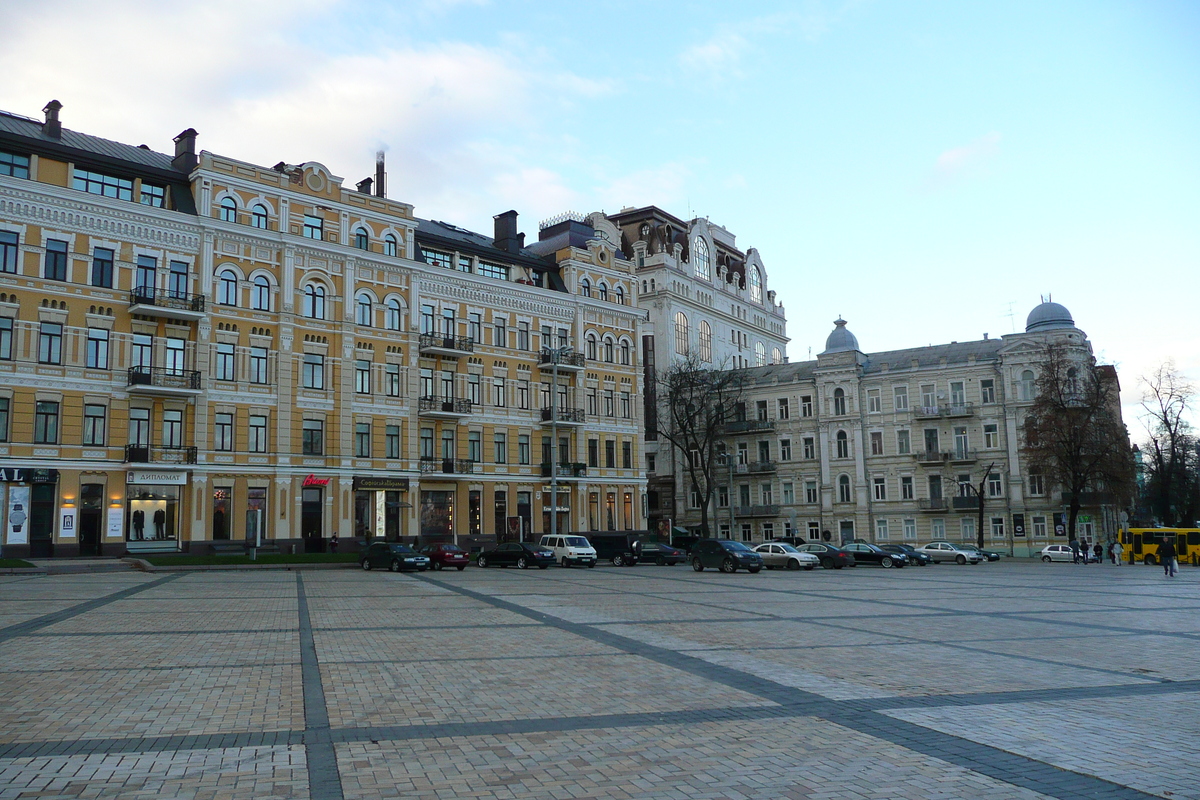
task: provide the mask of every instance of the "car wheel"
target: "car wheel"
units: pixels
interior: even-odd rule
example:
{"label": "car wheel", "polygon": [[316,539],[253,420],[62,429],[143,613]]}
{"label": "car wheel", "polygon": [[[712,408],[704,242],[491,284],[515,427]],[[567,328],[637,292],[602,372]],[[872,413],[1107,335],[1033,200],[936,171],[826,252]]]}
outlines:
{"label": "car wheel", "polygon": [[697,572],[702,572],[704,569],[704,565],[698,557],[692,559],[692,565],[693,569]]}
{"label": "car wheel", "polygon": [[833,569],[835,565],[832,559],[828,558],[824,558],[820,560],[820,565],[825,569]]}
{"label": "car wheel", "polygon": [[462,571],[464,570],[466,565],[460,565],[456,567],[458,571]]}
{"label": "car wheel", "polygon": [[431,565],[435,571],[441,571],[444,565],[438,561],[433,561]]}
{"label": "car wheel", "polygon": [[885,568],[890,568],[894,566],[893,560],[889,557],[883,557],[880,562],[881,566]]}
{"label": "car wheel", "polygon": [[1156,558],[1152,555],[1148,554],[1143,557],[1143,563],[1146,565],[1156,565]]}
{"label": "car wheel", "polygon": [[359,563],[364,571],[368,571],[371,570],[372,566],[369,560],[365,558]]}
{"label": "car wheel", "polygon": [[588,564],[589,569],[590,568],[594,568],[595,567],[595,563],[594,561]]}
{"label": "car wheel", "polygon": [[477,566],[482,568],[486,568],[488,561],[486,557],[482,555],[477,557]]}
{"label": "car wheel", "polygon": [[539,569],[544,570],[548,568],[548,565],[546,564],[540,564],[539,567]]}
{"label": "car wheel", "polygon": [[760,567],[751,567],[747,568],[748,572],[752,574],[756,574],[760,572],[762,568]]}
{"label": "car wheel", "polygon": [[[833,568],[839,570],[844,568],[842,567],[846,565],[839,564],[835,564]],[[854,565],[849,565],[852,566],[856,566]]]}
{"label": "car wheel", "polygon": [[1041,560],[1044,562],[1048,563],[1052,561],[1052,558],[1048,555],[1044,555]]}
{"label": "car wheel", "polygon": [[525,557],[521,557],[517,560],[516,565],[521,570],[527,569],[528,565],[527,559]]}
{"label": "car wheel", "polygon": [[657,566],[662,566],[666,564],[665,560],[662,556],[658,556],[660,557],[657,557],[656,562],[655,562]]}
{"label": "car wheel", "polygon": [[565,556],[561,560],[561,566],[567,569],[570,565],[568,560]]}
{"label": "car wheel", "polygon": [[815,565],[811,563],[809,563],[804,566],[805,571],[811,571],[815,569]]}
{"label": "car wheel", "polygon": [[397,559],[393,559],[389,565],[389,571],[394,572],[400,571],[401,564]]}
{"label": "car wheel", "polygon": [[618,567],[623,566],[624,561],[622,555],[617,555],[612,557],[612,564]]}
{"label": "car wheel", "polygon": [[799,570],[801,567],[800,561],[797,559],[789,559],[787,563],[787,570]]}
{"label": "car wheel", "polygon": [[735,573],[737,569],[736,563],[730,558],[726,558],[722,563],[720,569],[723,572],[729,574]]}
{"label": "car wheel", "polygon": [[962,565],[967,563],[966,557],[962,555],[958,555],[955,560],[957,564]]}

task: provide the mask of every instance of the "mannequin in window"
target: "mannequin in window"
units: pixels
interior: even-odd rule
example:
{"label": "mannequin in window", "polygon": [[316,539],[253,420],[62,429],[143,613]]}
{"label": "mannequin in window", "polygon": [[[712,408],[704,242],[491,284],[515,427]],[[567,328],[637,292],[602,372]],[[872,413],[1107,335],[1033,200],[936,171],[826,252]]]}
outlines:
{"label": "mannequin in window", "polygon": [[161,539],[165,537],[165,510],[160,508],[154,512],[153,518],[155,529],[155,539]]}
{"label": "mannequin in window", "polygon": [[134,533],[134,538],[140,540],[144,538],[145,515],[143,510],[135,510],[132,514],[132,522]]}

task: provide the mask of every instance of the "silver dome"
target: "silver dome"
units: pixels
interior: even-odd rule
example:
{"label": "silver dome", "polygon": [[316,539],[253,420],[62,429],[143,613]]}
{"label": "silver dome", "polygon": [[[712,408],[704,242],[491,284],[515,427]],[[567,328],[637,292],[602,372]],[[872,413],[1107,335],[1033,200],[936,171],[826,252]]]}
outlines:
{"label": "silver dome", "polygon": [[835,321],[835,328],[827,337],[825,349],[821,354],[828,354],[840,352],[859,351],[859,344],[853,333],[846,328],[846,321],[840,318]]}
{"label": "silver dome", "polygon": [[1068,309],[1057,303],[1046,301],[1034,308],[1028,315],[1026,325],[1026,332],[1054,329],[1075,328],[1075,323]]}

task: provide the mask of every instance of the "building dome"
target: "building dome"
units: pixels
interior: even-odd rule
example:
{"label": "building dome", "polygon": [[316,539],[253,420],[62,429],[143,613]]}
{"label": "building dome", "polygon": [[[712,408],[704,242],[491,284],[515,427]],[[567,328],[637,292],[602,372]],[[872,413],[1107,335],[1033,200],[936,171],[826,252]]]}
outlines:
{"label": "building dome", "polygon": [[1034,308],[1027,317],[1026,332],[1030,332],[1053,329],[1074,328],[1075,324],[1070,312],[1062,304],[1046,301]]}
{"label": "building dome", "polygon": [[840,352],[859,351],[859,344],[853,333],[846,328],[846,321],[840,318],[835,321],[835,328],[829,335],[822,355]]}

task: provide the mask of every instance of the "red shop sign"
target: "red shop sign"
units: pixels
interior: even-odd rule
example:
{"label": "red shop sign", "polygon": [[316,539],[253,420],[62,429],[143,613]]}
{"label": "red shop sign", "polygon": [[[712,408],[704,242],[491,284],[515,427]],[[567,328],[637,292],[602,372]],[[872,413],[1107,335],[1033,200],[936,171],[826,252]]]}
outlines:
{"label": "red shop sign", "polygon": [[326,478],[325,479],[317,478],[312,474],[310,474],[303,480],[302,487],[319,486],[326,486],[330,483],[330,479]]}

